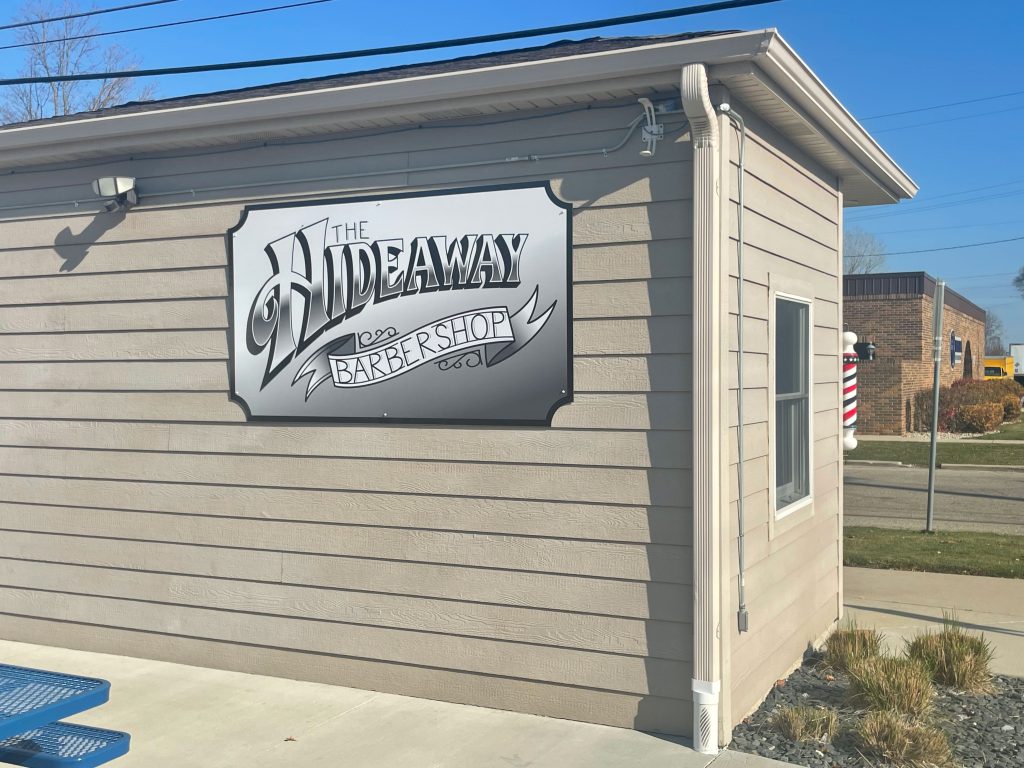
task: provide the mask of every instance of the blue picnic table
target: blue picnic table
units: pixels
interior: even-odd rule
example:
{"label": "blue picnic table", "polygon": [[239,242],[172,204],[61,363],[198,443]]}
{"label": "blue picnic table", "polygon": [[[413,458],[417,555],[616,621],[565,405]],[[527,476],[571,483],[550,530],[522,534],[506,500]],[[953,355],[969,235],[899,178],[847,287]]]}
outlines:
{"label": "blue picnic table", "polygon": [[64,722],[60,719],[101,705],[109,699],[110,684],[104,680],[0,664],[0,762],[32,768],[58,768],[62,766],[84,768],[101,765],[127,753],[130,737],[125,733]]}

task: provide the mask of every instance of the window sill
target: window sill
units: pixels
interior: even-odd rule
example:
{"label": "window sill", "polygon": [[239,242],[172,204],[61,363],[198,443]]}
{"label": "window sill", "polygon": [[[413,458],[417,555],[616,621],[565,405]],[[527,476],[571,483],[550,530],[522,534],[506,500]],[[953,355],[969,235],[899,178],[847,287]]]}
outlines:
{"label": "window sill", "polygon": [[775,513],[775,520],[779,521],[787,517],[812,503],[813,500],[810,494],[796,501],[792,502]]}
{"label": "window sill", "polygon": [[814,511],[813,494],[790,504],[778,511],[769,518],[769,541],[787,532],[813,517]]}

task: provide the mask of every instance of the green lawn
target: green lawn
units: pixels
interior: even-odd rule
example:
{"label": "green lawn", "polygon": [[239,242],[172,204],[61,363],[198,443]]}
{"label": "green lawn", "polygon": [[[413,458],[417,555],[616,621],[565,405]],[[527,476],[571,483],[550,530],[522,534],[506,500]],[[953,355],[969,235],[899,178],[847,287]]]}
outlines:
{"label": "green lawn", "polygon": [[944,532],[929,534],[921,532],[870,527],[846,527],[844,534],[844,565],[886,569],[920,571],[1016,578],[1024,578],[1024,536],[971,532]]}
{"label": "green lawn", "polygon": [[1009,424],[1004,424],[998,432],[991,434],[982,435],[971,439],[984,440],[1017,440],[1024,441],[1024,420]]}
{"label": "green lawn", "polygon": [[[1001,445],[972,440],[939,441],[937,449],[937,461],[941,464],[976,464],[1024,466],[1024,442],[1020,445]],[[913,465],[928,466],[930,445],[926,442],[886,441],[873,441],[868,438],[859,439],[859,446],[854,450],[845,454],[847,459],[862,460],[897,461]]]}

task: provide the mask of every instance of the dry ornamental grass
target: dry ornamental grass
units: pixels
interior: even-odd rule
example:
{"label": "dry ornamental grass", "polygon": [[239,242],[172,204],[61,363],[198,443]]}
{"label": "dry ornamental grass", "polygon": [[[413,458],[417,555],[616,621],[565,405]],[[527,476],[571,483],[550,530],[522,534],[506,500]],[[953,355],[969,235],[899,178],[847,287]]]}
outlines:
{"label": "dry ornamental grass", "polygon": [[838,671],[846,671],[854,663],[879,656],[882,648],[882,634],[874,629],[862,629],[851,623],[848,627],[836,630],[827,640],[824,648],[826,665]]}
{"label": "dry ornamental grass", "polygon": [[867,757],[885,761],[901,768],[931,768],[935,766],[948,766],[953,763],[948,736],[937,728],[919,723],[891,711],[873,711],[865,714],[856,728],[856,737],[859,747]]}
{"label": "dry ornamental grass", "polygon": [[824,707],[793,706],[780,709],[773,717],[772,724],[786,737],[798,742],[809,741],[831,741],[835,734],[838,726],[838,716],[835,711]]}
{"label": "dry ornamental grass", "polygon": [[[1018,691],[1014,696],[1024,696],[1024,686],[1015,686],[1002,677],[994,679],[989,668],[993,653],[990,643],[980,634],[966,632],[950,612],[940,632],[928,632],[907,642],[903,656],[885,654],[882,634],[873,629],[861,629],[852,624],[835,632],[826,642],[820,657],[809,661],[794,676],[801,687],[791,692],[779,685],[762,707],[763,719],[753,722],[747,735],[741,729],[736,738],[739,749],[813,766],[859,765],[898,768],[954,768],[954,754],[971,766],[975,757],[982,756],[985,765],[1024,766],[1024,753],[1004,731],[1014,732],[1013,726],[1001,725],[1004,738],[993,737],[988,726],[1014,720],[1012,703],[990,702],[991,694]],[[979,706],[986,726],[962,722],[965,717],[976,719]],[[935,684],[944,686],[938,697]]]}
{"label": "dry ornamental grass", "polygon": [[924,664],[936,682],[961,690],[980,693],[990,690],[992,677],[990,666],[993,655],[991,644],[981,635],[968,633],[952,616],[946,616],[943,629],[939,632],[920,635],[907,643],[906,652],[907,656]]}
{"label": "dry ornamental grass", "polygon": [[863,709],[896,712],[912,716],[922,716],[929,711],[935,693],[928,667],[915,659],[884,657],[875,657],[854,662],[848,670],[849,684],[847,695],[850,705]]}

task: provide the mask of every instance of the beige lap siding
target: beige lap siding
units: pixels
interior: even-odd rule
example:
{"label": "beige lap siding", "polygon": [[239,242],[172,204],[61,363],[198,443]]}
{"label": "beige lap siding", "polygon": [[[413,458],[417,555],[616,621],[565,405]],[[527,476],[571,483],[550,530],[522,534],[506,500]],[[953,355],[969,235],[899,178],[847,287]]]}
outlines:
{"label": "beige lap siding", "polygon": [[[729,708],[734,724],[756,706],[775,682],[799,661],[804,650],[837,619],[840,571],[838,538],[841,485],[840,375],[841,291],[839,198],[834,179],[758,120],[750,117],[746,156],[744,380],[744,465],[746,585],[750,632],[739,634],[736,617],[738,608],[736,397],[736,285],[737,141],[732,131],[730,308],[732,315],[730,339],[731,439],[728,577],[725,623],[731,632]],[[770,430],[772,362],[772,291],[813,299],[812,365],[813,501],[810,507],[774,521],[772,459],[775,446]]]}
{"label": "beige lap siding", "polygon": [[[653,161],[639,158],[635,147],[611,155],[411,174],[415,166],[615,145],[639,109],[635,104],[509,123],[424,130],[231,152],[195,151],[2,177],[0,205],[75,198],[99,172],[137,175],[145,203],[114,227],[112,215],[47,216],[4,222],[0,266],[0,612],[2,637],[300,678],[672,733],[689,731],[691,659],[690,382],[690,148],[685,140],[662,142]],[[226,234],[246,202],[549,179],[574,210],[574,403],[558,411],[551,429],[249,424],[228,395]],[[146,205],[145,192],[266,181],[243,199]],[[349,182],[283,183],[287,180],[379,169],[382,175]]]}

